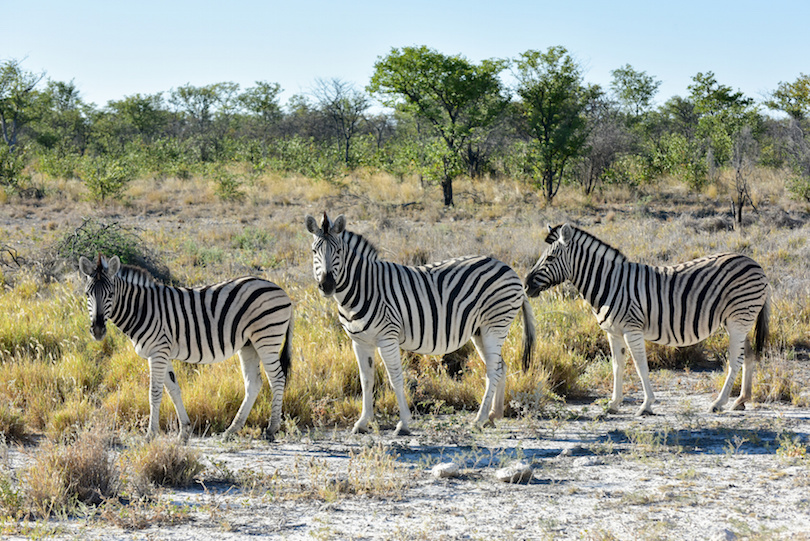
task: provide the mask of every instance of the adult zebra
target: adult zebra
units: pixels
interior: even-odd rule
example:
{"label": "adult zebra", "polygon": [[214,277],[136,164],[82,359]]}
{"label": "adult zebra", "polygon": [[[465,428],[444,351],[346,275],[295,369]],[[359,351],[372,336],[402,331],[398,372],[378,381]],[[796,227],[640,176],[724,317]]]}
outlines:
{"label": "adult zebra", "polygon": [[486,367],[486,388],[474,423],[481,425],[502,416],[506,380],[501,348],[513,320],[522,306],[524,327],[523,358],[524,370],[530,362],[535,334],[531,308],[518,275],[507,265],[491,257],[468,256],[423,266],[412,267],[379,260],[377,251],[366,239],[345,229],[345,218],[341,215],[332,222],[325,213],[320,227],[314,217],[306,216],[306,226],[314,238],[312,246],[314,275],[322,294],[337,300],[340,323],[351,338],[360,371],[363,399],[361,416],[353,428],[353,433],[365,432],[373,415],[373,360],[375,348],[379,351],[398,401],[400,419],[394,434],[408,434],[411,415],[405,398],[400,349],[425,354],[445,354],[458,349],[471,338]]}
{"label": "adult zebra", "polygon": [[739,368],[744,367],[740,397],[733,403],[733,409],[744,409],[744,403],[751,398],[753,360],[749,354],[748,332],[756,325],[756,358],[760,356],[768,334],[769,299],[767,279],[761,267],[747,256],[728,253],[712,255],[673,266],[652,266],[631,262],[619,251],[586,232],[566,224],[549,229],[546,249],[525,280],[528,296],[537,296],[540,292],[569,279],[590,304],[601,328],[607,332],[613,363],[614,388],[608,411],[615,414],[622,400],[622,379],[627,345],[641,380],[645,398],[638,415],[651,414],[654,395],[649,381],[645,339],[657,343],[676,346],[691,345],[706,339],[723,325],[729,333],[729,371],[719,397],[712,403],[711,410],[716,412],[727,402]]}
{"label": "adult zebra", "polygon": [[117,255],[108,260],[100,254],[95,264],[82,256],[78,266],[85,281],[85,291],[95,340],[102,340],[106,333],[106,321],[110,320],[131,340],[138,355],[148,360],[150,372],[150,411],[148,437],[154,437],[159,431],[159,410],[164,384],[174,405],[180,424],[180,437],[184,442],[189,438],[191,423],[182,402],[180,389],[171,365],[171,359],[192,363],[209,364],[225,360],[235,353],[239,354],[245,387],[244,399],[232,423],[223,434],[224,438],[232,437],[242,428],[262,386],[261,365],[267,375],[272,391],[272,413],[265,435],[271,439],[280,426],[283,391],[291,364],[292,304],[286,293],[274,283],[253,277],[245,277],[195,289],[171,287],[157,283],[146,270],[121,264]]}

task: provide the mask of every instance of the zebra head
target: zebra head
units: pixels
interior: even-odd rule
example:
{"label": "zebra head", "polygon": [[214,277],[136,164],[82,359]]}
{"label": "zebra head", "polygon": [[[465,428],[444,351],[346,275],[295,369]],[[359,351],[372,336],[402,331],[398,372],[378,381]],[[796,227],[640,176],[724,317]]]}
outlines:
{"label": "zebra head", "polygon": [[312,251],[313,255],[313,272],[322,295],[328,297],[334,294],[336,287],[335,277],[340,276],[344,259],[345,244],[342,240],[341,235],[345,229],[345,219],[343,215],[338,216],[333,223],[329,218],[325,212],[320,227],[315,218],[309,215],[305,218],[308,231],[313,235]]}
{"label": "zebra head", "polygon": [[113,279],[120,268],[120,261],[117,255],[108,261],[103,255],[99,254],[95,264],[85,257],[80,257],[79,264],[80,273],[83,277],[85,282],[85,291],[91,322],[91,329],[95,340],[102,340],[106,334],[106,320],[111,317],[113,306],[114,288]]}
{"label": "zebra head", "polygon": [[571,276],[571,266],[568,247],[574,232],[572,227],[568,223],[555,227],[548,226],[549,233],[545,241],[548,245],[528,275],[525,281],[525,289],[528,296],[534,297],[543,291],[561,283]]}

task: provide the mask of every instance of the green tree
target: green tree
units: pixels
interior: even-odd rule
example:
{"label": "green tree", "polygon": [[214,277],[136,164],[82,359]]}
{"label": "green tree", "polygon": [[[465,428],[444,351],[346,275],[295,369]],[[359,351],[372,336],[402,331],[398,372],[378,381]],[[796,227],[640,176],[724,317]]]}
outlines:
{"label": "green tree", "polygon": [[639,118],[649,111],[653,104],[653,100],[662,82],[642,71],[637,71],[628,64],[612,71],[611,89],[624,110],[635,118]]}
{"label": "green tree", "polygon": [[566,166],[585,151],[588,134],[588,124],[585,114],[589,103],[601,93],[598,87],[584,86],[580,67],[563,46],[552,46],[545,53],[530,49],[515,60],[518,96],[522,99],[517,105],[521,130],[531,139],[533,151],[530,155],[537,160],[540,177],[540,184],[547,202],[551,202],[556,194]]}
{"label": "green tree", "polygon": [[36,87],[44,77],[44,73],[36,73],[24,71],[19,60],[9,60],[0,64],[0,129],[3,139],[11,154],[17,145],[20,132],[23,127],[37,118],[37,110],[34,106],[37,95]]}
{"label": "green tree", "polygon": [[791,118],[801,122],[810,116],[810,75],[802,74],[792,83],[780,82],[776,90],[771,94],[771,98],[764,103],[770,109],[786,112]]}
{"label": "green tree", "polygon": [[705,73],[697,73],[693,78],[693,83],[688,86],[691,101],[698,119],[695,136],[699,141],[705,141],[707,154],[710,150],[715,163],[721,165],[729,163],[732,157],[734,140],[744,126],[755,126],[758,118],[753,99],[745,97],[741,91],[734,92],[729,86],[719,84],[712,71]]}
{"label": "green tree", "polygon": [[476,65],[460,55],[449,56],[423,46],[415,47],[393,48],[387,56],[376,61],[368,92],[379,95],[383,104],[403,110],[426,122],[445,144],[439,163],[444,205],[453,206],[453,180],[464,171],[464,151],[475,138],[483,136],[505,109],[507,102],[499,75],[506,65],[503,60],[485,60]]}
{"label": "green tree", "polygon": [[78,89],[73,81],[67,82],[51,81],[47,83],[45,89],[38,94],[38,119],[34,126],[37,141],[46,148],[57,148],[60,153],[82,153],[86,148],[90,125],[91,107],[83,103]]}
{"label": "green tree", "polygon": [[138,135],[148,142],[160,136],[170,123],[170,115],[167,109],[162,92],[150,95],[135,94],[126,97],[122,100],[108,102],[107,109],[118,117],[122,129]]}

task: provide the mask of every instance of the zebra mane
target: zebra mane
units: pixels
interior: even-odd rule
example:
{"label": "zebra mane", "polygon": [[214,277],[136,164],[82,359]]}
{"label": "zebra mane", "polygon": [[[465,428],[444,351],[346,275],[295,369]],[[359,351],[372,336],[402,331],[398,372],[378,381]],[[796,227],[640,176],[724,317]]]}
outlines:
{"label": "zebra mane", "polygon": [[[624,260],[628,259],[621,251],[598,238],[588,232],[574,226],[570,226],[574,232],[574,241],[582,244],[585,239],[590,240],[589,245],[594,247],[598,245],[604,246],[607,248],[605,256],[611,259]],[[553,227],[547,236],[545,242],[550,245],[558,239],[559,235],[559,230],[562,224]]]}
{"label": "zebra mane", "polygon": [[149,287],[156,285],[158,283],[153,276],[145,269],[131,265],[122,265],[118,273],[120,279],[127,283]]}
{"label": "zebra mane", "polygon": [[370,261],[378,261],[378,252],[375,246],[361,235],[347,230],[344,230],[341,234],[344,241],[355,255]]}

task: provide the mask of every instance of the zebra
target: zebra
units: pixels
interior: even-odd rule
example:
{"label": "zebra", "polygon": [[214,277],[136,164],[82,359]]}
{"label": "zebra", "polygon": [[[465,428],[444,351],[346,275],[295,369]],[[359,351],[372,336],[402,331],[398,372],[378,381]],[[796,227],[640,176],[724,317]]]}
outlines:
{"label": "zebra", "polygon": [[332,222],[325,212],[321,224],[312,216],[306,216],[306,227],[313,237],[313,270],[321,295],[336,299],[340,323],[351,339],[359,368],[363,398],[361,415],[351,433],[365,433],[373,416],[373,360],[375,347],[379,352],[397,399],[400,416],[394,435],[407,435],[412,417],[405,397],[400,349],[422,354],[444,354],[457,350],[471,338],[486,367],[486,383],[484,395],[474,422],[479,427],[502,417],[506,378],[501,349],[511,324],[522,306],[524,327],[522,363],[525,370],[530,363],[535,334],[532,311],[519,276],[508,265],[490,257],[468,256],[416,267],[380,260],[376,248],[360,235],[346,230],[346,221],[342,214]]}
{"label": "zebra", "polygon": [[590,304],[601,328],[606,331],[611,349],[614,388],[608,407],[608,413],[616,413],[622,400],[622,380],[627,346],[643,385],[644,399],[637,415],[651,415],[654,396],[649,379],[645,340],[672,346],[687,346],[705,340],[723,325],[729,334],[729,370],[719,396],[711,405],[711,412],[717,412],[727,403],[740,366],[743,374],[740,396],[732,403],[732,409],[742,410],[751,396],[754,362],[750,354],[749,331],[755,326],[756,360],[760,357],[768,336],[770,303],[767,279],[760,265],[747,256],[730,253],[711,255],[673,266],[651,266],[630,261],[619,251],[586,232],[566,223],[548,230],[547,247],[526,278],[526,293],[531,297],[566,280],[571,281]]}
{"label": "zebra", "polygon": [[245,386],[244,399],[232,423],[223,434],[224,439],[232,438],[244,425],[262,386],[261,365],[267,376],[272,392],[271,419],[264,435],[270,440],[280,427],[282,398],[291,364],[292,320],[292,303],[286,293],[274,283],[254,277],[244,277],[194,289],[167,286],[156,282],[148,272],[140,268],[121,264],[117,255],[107,260],[101,253],[95,263],[82,256],[79,261],[80,272],[83,277],[93,337],[100,341],[106,336],[106,320],[111,321],[131,340],[138,355],[148,360],[150,375],[150,412],[147,436],[150,440],[159,433],[159,410],[164,385],[174,405],[180,424],[180,439],[185,442],[189,439],[191,423],[182,402],[180,389],[171,364],[172,359],[192,363],[209,364],[223,361],[238,352]]}

